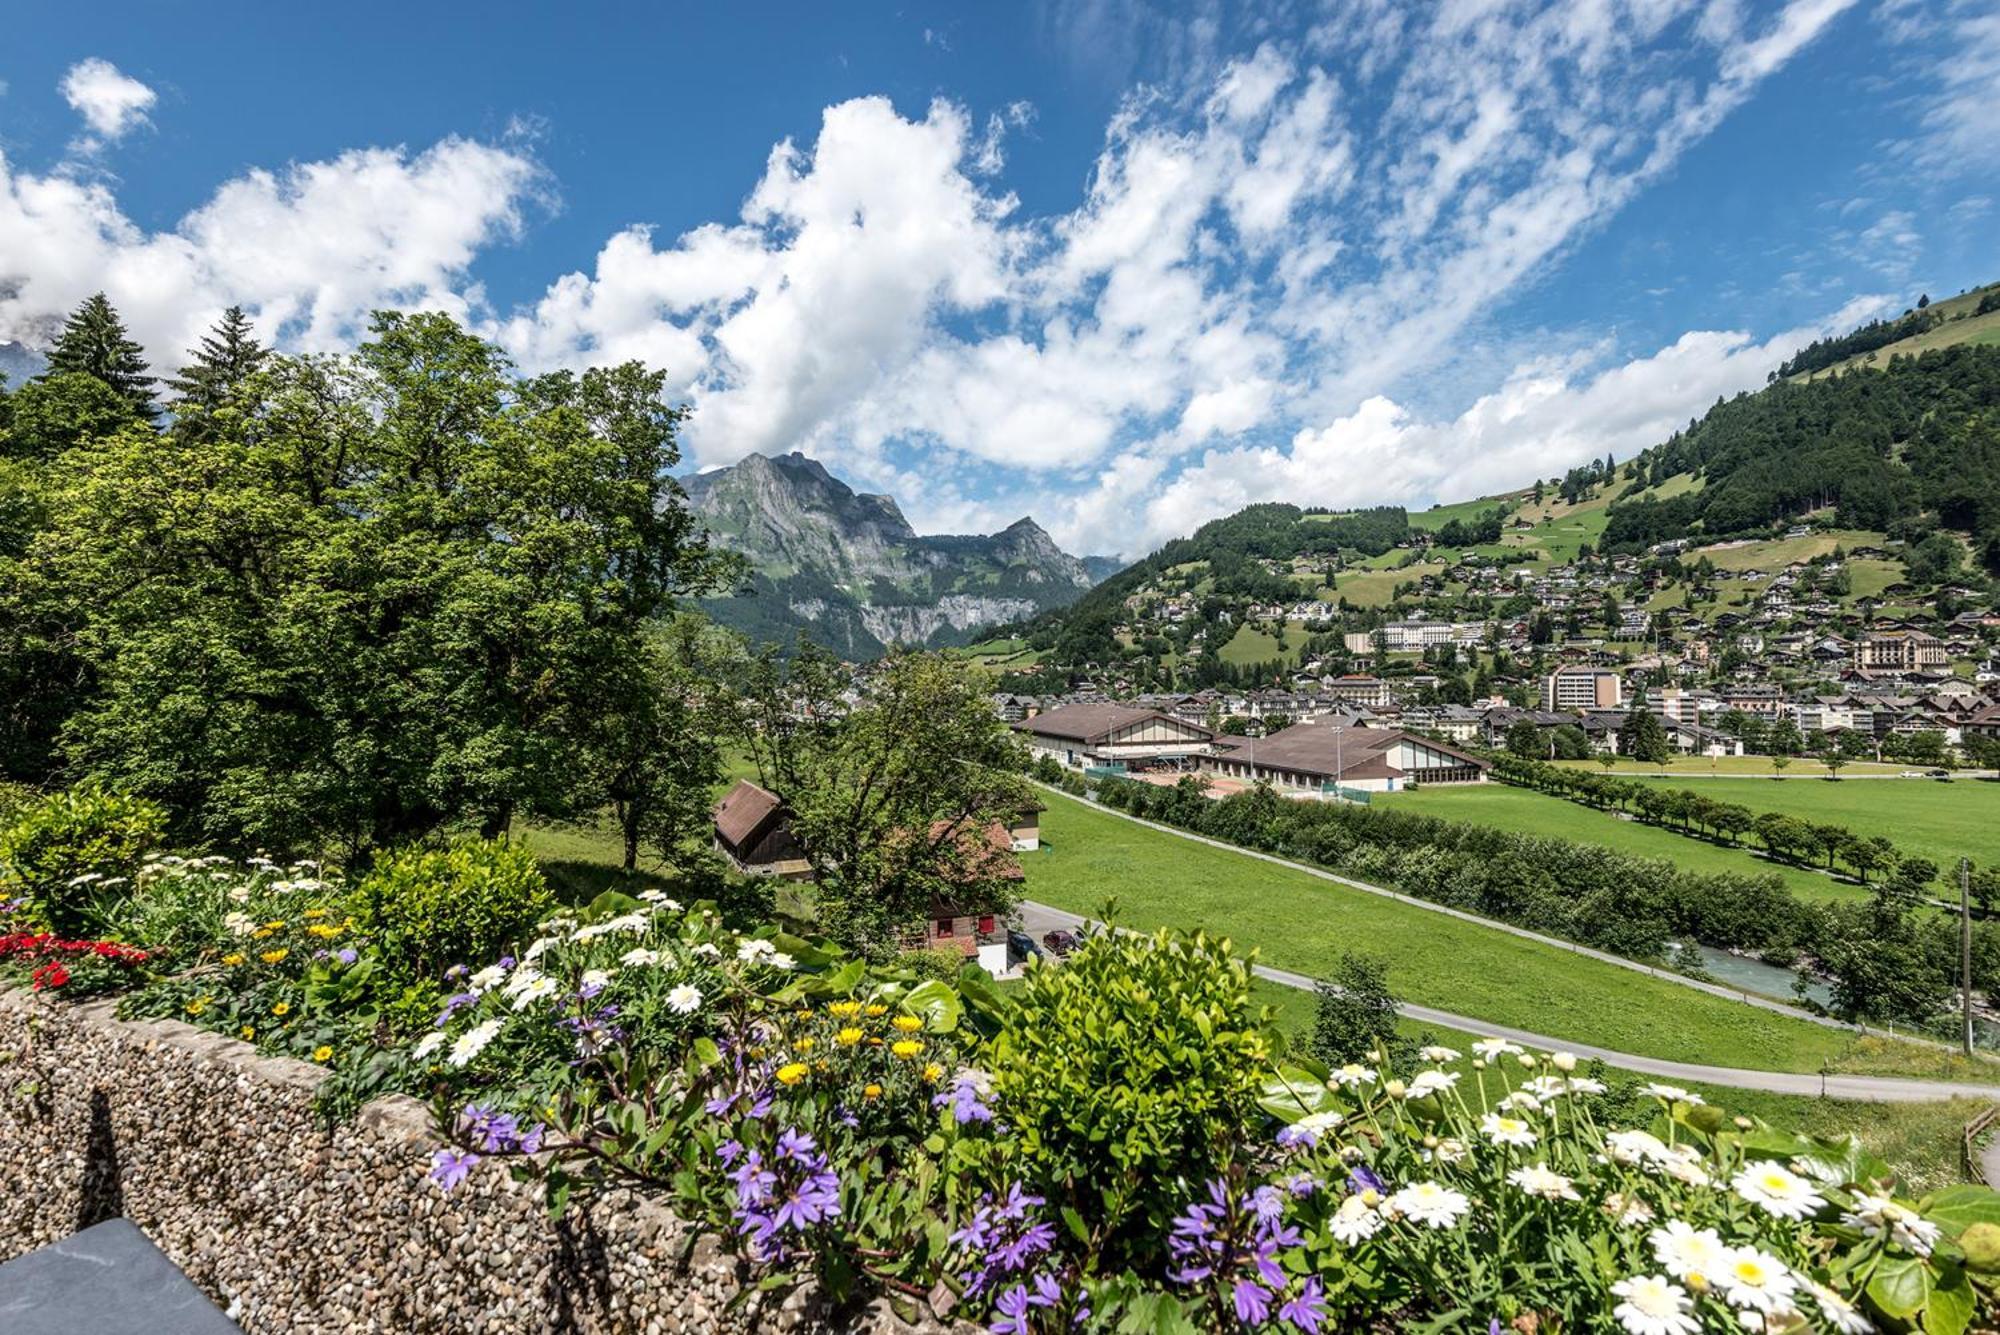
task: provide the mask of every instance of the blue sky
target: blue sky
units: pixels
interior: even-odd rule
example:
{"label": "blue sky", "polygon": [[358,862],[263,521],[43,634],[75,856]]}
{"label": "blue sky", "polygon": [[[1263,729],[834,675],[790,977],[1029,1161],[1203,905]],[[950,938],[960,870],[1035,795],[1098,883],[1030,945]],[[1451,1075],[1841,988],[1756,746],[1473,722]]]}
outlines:
{"label": "blue sky", "polygon": [[1030,511],[1073,550],[1131,554],[1250,501],[1425,503],[1507,488],[1608,451],[1630,455],[1825,329],[2000,277],[2000,12],[1987,0],[1606,0],[1548,6],[1467,0],[1231,8],[1078,0],[1016,5],[797,6],[487,5],[473,18],[406,3],[313,6],[108,4],[38,8],[12,22],[0,59],[0,338],[37,343],[81,296],[105,287],[158,359],[168,363],[226,303],[246,304],[275,342],[312,351],[350,346],[373,306],[452,310],[534,369],[637,356],[663,368],[696,411],[687,442],[696,465],[800,447],[861,487],[891,491],[924,529],[992,529]]}

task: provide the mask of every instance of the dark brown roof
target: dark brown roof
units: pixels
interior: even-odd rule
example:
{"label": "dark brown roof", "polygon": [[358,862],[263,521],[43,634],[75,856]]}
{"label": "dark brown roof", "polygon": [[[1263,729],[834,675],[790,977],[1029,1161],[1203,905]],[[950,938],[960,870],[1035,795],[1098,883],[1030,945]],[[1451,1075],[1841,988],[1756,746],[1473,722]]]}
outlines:
{"label": "dark brown roof", "polygon": [[[1390,761],[1390,750],[1408,735],[1401,729],[1337,727],[1319,723],[1296,724],[1261,740],[1240,742],[1227,753],[1231,761],[1339,779],[1394,777],[1405,773]],[[1456,748],[1425,737],[1409,737],[1412,742],[1456,758],[1461,763],[1484,767],[1484,762]]]}
{"label": "dark brown roof", "polygon": [[1157,710],[1102,702],[1072,704],[1012,724],[1015,731],[1092,743],[1100,740],[1119,729],[1149,720],[1158,719],[1200,733],[1203,738],[1212,736],[1209,730]]}
{"label": "dark brown roof", "polygon": [[714,818],[716,833],[733,848],[742,848],[783,807],[779,797],[747,779],[738,781],[714,807]]}

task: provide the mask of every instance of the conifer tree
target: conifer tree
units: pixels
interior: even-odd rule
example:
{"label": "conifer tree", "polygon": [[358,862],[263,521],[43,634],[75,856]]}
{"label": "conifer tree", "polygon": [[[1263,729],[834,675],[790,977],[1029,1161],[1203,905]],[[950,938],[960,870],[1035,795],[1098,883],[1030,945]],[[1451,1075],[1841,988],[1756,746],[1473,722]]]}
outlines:
{"label": "conifer tree", "polygon": [[141,346],[129,337],[127,330],[102,291],[90,297],[72,313],[49,356],[48,374],[77,373],[92,376],[116,391],[142,417],[151,418],[156,412],[153,396],[154,378],[150,376]]}
{"label": "conifer tree", "polygon": [[207,416],[229,401],[243,381],[263,364],[270,351],[256,339],[250,320],[240,306],[232,306],[225,311],[196,349],[189,350],[189,361],[176,376],[166,380],[174,395],[171,405],[181,429],[202,434]]}

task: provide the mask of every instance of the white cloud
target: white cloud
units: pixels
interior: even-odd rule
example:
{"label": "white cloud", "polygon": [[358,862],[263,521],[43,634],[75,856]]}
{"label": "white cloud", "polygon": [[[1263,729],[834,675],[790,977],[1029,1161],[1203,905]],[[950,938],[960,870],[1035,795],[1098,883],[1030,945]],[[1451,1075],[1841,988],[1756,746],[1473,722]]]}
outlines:
{"label": "white cloud", "polygon": [[145,84],[125,74],[110,62],[100,58],[89,58],[70,67],[59,87],[67,103],[82,116],[93,135],[104,141],[114,141],[147,120],[146,114],[156,101],[156,92]]}
{"label": "white cloud", "polygon": [[[1107,0],[1081,0],[1055,16],[1061,30],[1151,31],[1168,77],[1130,93],[1114,117],[1073,210],[1027,218],[1001,183],[1006,135],[1029,119],[1018,105],[979,122],[946,99],[908,116],[880,97],[829,106],[812,140],[775,145],[736,215],[671,236],[630,226],[520,309],[493,310],[472,275],[480,249],[515,232],[543,184],[534,160],[513,148],[451,139],[420,153],[380,148],[239,178],[169,231],[148,233],[125,217],[104,183],[0,167],[0,339],[33,332],[102,285],[160,359],[173,358],[221,304],[243,302],[296,347],[341,346],[376,304],[429,306],[461,313],[532,369],[636,358],[663,368],[695,408],[687,443],[704,467],[757,451],[806,449],[855,482],[896,488],[918,522],[956,526],[1033,510],[1075,550],[1131,550],[1255,496],[1317,501],[1409,496],[1551,469],[1676,421],[1776,359],[1742,334],[1695,334],[1628,367],[1592,374],[1593,359],[1523,366],[1451,422],[1428,422],[1403,406],[1416,379],[1462,351],[1468,331],[1633,198],[1819,34],[1853,0],[1798,0],[1754,18],[1732,0],[1526,5],[1345,0],[1309,37],[1222,61],[1215,17],[1169,20]],[[114,121],[121,133],[146,113],[135,104]]]}
{"label": "white cloud", "polygon": [[230,182],[171,230],[147,233],[123,214],[107,184],[59,171],[45,175],[19,170],[0,153],[0,340],[44,341],[61,316],[94,291],[105,290],[157,363],[170,366],[226,305],[244,304],[265,334],[305,349],[332,349],[355,341],[371,310],[385,306],[444,309],[466,317],[481,302],[467,271],[482,247],[517,230],[541,180],[536,164],[518,151],[450,138],[418,154],[399,149],[354,150],[331,160],[248,174]]}

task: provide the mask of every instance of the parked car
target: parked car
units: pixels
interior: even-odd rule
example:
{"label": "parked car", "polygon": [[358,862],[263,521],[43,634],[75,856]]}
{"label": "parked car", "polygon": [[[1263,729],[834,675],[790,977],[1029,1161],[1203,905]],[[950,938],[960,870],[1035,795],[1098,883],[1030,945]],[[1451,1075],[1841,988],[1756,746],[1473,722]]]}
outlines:
{"label": "parked car", "polygon": [[1064,958],[1073,953],[1079,943],[1075,935],[1067,930],[1056,929],[1043,934],[1043,944],[1049,953],[1059,959]]}
{"label": "parked car", "polygon": [[1024,962],[1031,958],[1042,957],[1045,953],[1042,947],[1024,932],[1010,930],[1007,935],[1010,959]]}

